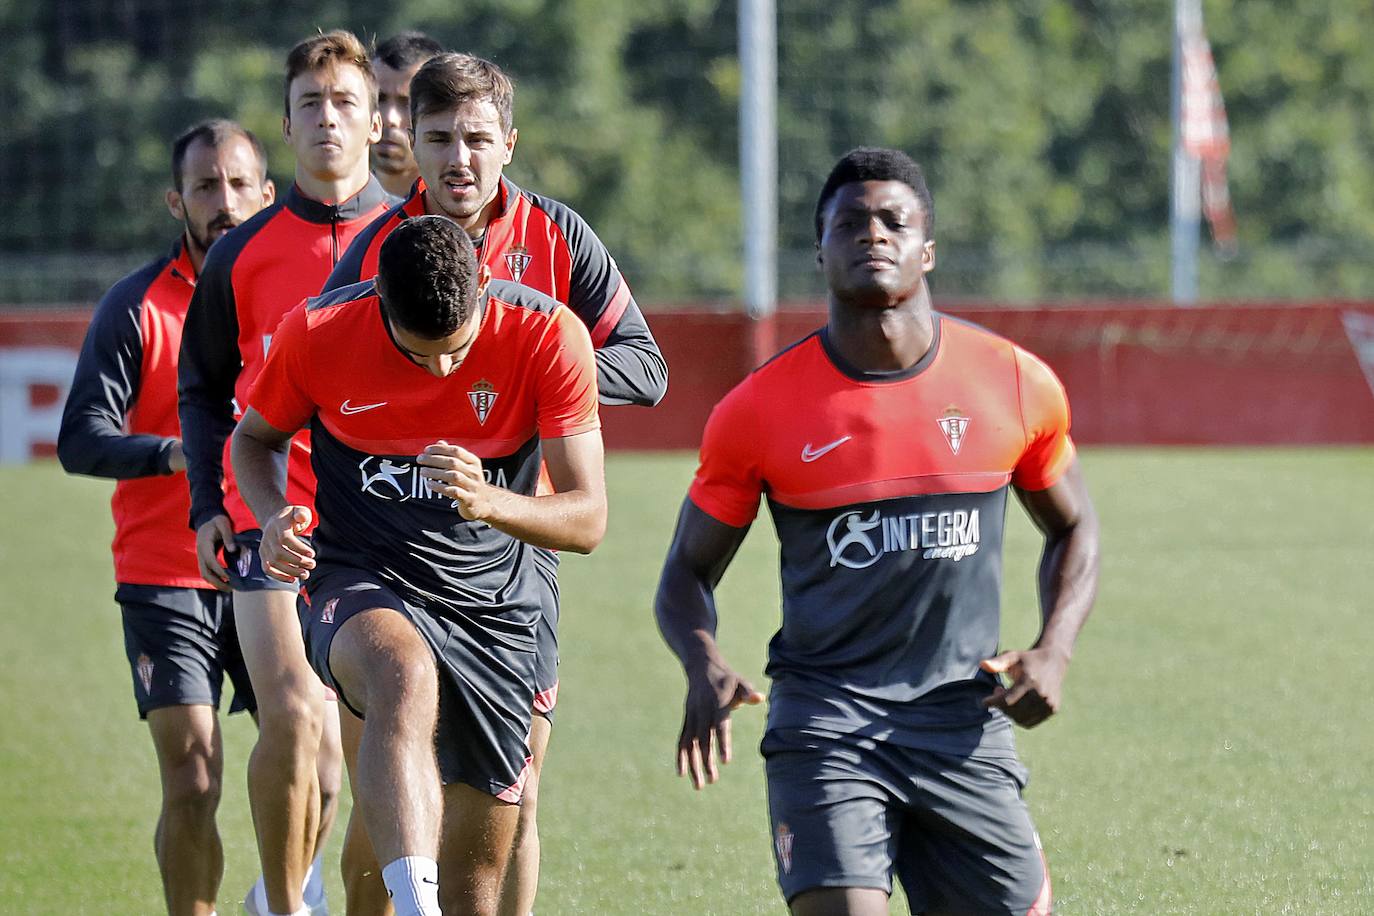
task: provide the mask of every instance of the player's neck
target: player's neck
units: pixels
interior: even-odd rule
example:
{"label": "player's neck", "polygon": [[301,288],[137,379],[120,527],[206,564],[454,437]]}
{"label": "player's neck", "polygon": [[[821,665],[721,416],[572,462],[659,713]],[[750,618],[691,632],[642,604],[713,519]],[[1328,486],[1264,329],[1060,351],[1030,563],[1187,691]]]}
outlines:
{"label": "player's neck", "polygon": [[198,245],[189,231],[183,229],[182,238],[182,246],[187,255],[193,269],[194,277],[198,277],[202,269],[207,251]]}
{"label": "player's neck", "polygon": [[923,283],[921,291],[909,299],[887,307],[859,306],[842,303],[832,297],[829,310],[828,331],[830,343],[844,360],[857,369],[867,372],[894,372],[908,369],[915,365],[926,355],[934,341],[933,311],[927,287]]}
{"label": "player's neck", "polygon": [[343,178],[323,178],[309,174],[298,166],[295,175],[295,183],[300,192],[307,197],[324,204],[336,205],[348,200],[360,192],[369,182],[371,174],[364,159],[358,168]]}
{"label": "player's neck", "polygon": [[419,176],[418,169],[412,171],[402,172],[385,172],[378,170],[373,173],[385,191],[393,197],[405,198],[409,196],[415,181]]}

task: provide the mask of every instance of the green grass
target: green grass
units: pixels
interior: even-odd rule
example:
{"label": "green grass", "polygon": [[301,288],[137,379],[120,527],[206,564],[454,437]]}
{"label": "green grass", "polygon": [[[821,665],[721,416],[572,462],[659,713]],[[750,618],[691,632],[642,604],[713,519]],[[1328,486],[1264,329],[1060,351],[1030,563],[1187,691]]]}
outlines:
{"label": "green grass", "polygon": [[[1083,459],[1105,528],[1101,594],[1071,668],[1063,714],[1019,739],[1033,776],[1027,795],[1045,840],[1060,913],[1238,913],[1353,914],[1374,912],[1374,739],[1366,699],[1374,601],[1374,449],[1322,450],[1092,450]],[[738,914],[783,912],[772,874],[758,743],[762,714],[748,709],[737,715],[738,758],[718,785],[696,794],[672,774],[672,754],[681,706],[682,676],[653,626],[650,604],[661,558],[694,464],[688,455],[613,457],[611,532],[598,553],[563,564],[563,684],[543,798],[544,875],[539,914]],[[150,840],[158,790],[150,742],[134,711],[112,583],[106,483],[65,478],[53,463],[0,470],[0,579],[6,587],[0,638],[0,913],[150,914],[161,906]],[[757,525],[721,587],[722,644],[738,669],[761,677],[765,644],[778,619],[775,544],[767,521]],[[228,863],[220,911],[226,914],[257,872],[242,775],[253,727],[237,716],[226,726],[227,769],[221,819]],[[1008,523],[1004,642],[1015,647],[1033,638],[1036,535],[1015,507]],[[330,854],[331,895],[339,904],[336,839]]]}

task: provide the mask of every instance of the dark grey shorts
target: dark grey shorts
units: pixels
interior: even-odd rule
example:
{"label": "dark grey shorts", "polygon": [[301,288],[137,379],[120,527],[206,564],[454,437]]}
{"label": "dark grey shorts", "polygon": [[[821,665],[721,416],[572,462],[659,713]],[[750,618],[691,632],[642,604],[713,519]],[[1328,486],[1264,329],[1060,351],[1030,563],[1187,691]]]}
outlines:
{"label": "dark grey shorts", "polygon": [[232,552],[226,551],[225,556],[230,587],[234,592],[276,590],[296,592],[300,589],[295,582],[283,582],[268,575],[263,569],[259,552],[261,541],[261,530],[253,529],[235,533],[236,550]]}
{"label": "dark grey shorts", "polygon": [[558,686],[558,651],[557,632],[559,613],[558,557],[555,552],[541,548],[533,550],[535,567],[541,594],[541,613],[536,626],[536,659],[534,712],[552,721]]}
{"label": "dark grey shorts", "polygon": [[517,635],[492,633],[473,617],[436,602],[424,606],[402,599],[388,583],[367,571],[322,562],[306,582],[308,601],[299,603],[307,658],[320,677],[356,715],[364,716],[333,676],[328,660],[332,641],[341,626],[354,615],[373,608],[386,608],[401,614],[411,622],[434,654],[439,682],[439,709],[435,745],[441,777],[445,784],[462,782],[513,804],[520,800],[531,759],[528,744],[534,694],[535,649],[533,632]]}
{"label": "dark grey shorts", "polygon": [[928,751],[852,737],[821,737],[799,729],[777,729],[764,737],[769,807],[778,880],[787,901],[808,890],[832,887],[876,888],[890,893],[894,874],[903,884],[913,912],[1038,915],[1051,912],[1049,878],[1039,840],[1021,794],[1026,782],[1026,769],[1014,758],[980,758]]}
{"label": "dark grey shorts", "polygon": [[140,717],[145,719],[151,710],[175,705],[207,705],[219,708],[223,679],[227,675],[235,690],[229,713],[256,710],[256,703],[238,642],[230,596],[214,590],[126,584],[119,584],[114,598],[121,605],[126,653],[133,677],[134,692]]}

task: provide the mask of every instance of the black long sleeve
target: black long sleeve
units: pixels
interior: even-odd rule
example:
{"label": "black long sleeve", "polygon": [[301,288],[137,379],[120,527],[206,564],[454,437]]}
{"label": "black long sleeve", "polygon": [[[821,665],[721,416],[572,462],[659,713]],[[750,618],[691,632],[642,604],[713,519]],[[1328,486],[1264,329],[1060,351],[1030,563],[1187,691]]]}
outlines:
{"label": "black long sleeve", "polygon": [[194,530],[214,516],[225,513],[223,498],[223,446],[234,428],[233,399],[242,361],[237,347],[238,331],[237,309],[231,278],[233,261],[239,249],[228,236],[213,247],[207,256],[189,308],[183,332],[178,371],[179,414],[191,496],[190,525]]}
{"label": "black long sleeve", "polygon": [[600,403],[607,405],[655,406],[667,391],[667,364],[637,304],[632,299],[604,343],[595,351]]}
{"label": "black long sleeve", "polygon": [[170,474],[170,453],[177,439],[147,434],[129,434],[126,430],[128,416],[139,395],[143,359],[142,316],[145,292],[168,262],[164,257],[115,284],[99,302],[86,335],[62,417],[57,446],[58,459],[66,472],[106,478],[127,479]]}

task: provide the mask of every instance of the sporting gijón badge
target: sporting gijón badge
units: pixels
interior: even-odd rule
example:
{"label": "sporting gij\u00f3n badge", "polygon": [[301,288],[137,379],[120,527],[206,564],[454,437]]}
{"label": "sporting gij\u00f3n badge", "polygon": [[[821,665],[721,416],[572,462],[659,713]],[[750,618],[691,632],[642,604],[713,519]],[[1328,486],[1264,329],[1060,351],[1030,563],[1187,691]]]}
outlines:
{"label": "sporting gij\u00f3n badge", "polygon": [[467,395],[480,423],[484,425],[498,395],[490,381],[483,379],[474,383]]}
{"label": "sporting gij\u00f3n badge", "polygon": [[953,453],[957,455],[966,435],[970,420],[958,407],[951,405],[937,421]]}
{"label": "sporting gij\u00f3n badge", "polygon": [[532,260],[532,257],[524,246],[513,246],[504,254],[504,259],[513,281],[520,282],[524,273],[528,268]]}

